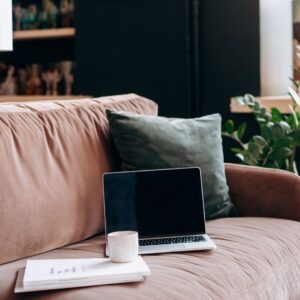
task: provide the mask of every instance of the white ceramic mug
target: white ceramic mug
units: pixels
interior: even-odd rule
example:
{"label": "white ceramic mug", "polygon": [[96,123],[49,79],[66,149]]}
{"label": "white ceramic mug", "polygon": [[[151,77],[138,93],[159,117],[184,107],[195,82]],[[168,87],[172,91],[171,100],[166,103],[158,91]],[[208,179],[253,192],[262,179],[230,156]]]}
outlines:
{"label": "white ceramic mug", "polygon": [[138,233],[135,231],[119,231],[117,232],[113,232],[108,234],[107,239],[108,237],[108,251],[111,261],[121,263],[130,262],[136,260],[138,256],[139,243],[138,242]]}

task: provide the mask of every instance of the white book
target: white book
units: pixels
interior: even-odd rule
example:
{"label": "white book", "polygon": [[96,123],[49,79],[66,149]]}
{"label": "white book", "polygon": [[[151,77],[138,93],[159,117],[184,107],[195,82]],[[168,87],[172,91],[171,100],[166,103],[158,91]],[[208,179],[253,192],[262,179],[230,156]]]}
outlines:
{"label": "white book", "polygon": [[75,259],[61,259],[39,260],[27,260],[25,272],[23,278],[23,272],[19,272],[19,274],[16,287],[15,292],[22,292],[39,290],[67,288],[85,286],[122,283],[125,282],[140,281],[144,280],[144,276],[149,276],[151,272],[147,265],[140,256],[136,261],[128,263],[117,263],[111,262],[109,258]]}

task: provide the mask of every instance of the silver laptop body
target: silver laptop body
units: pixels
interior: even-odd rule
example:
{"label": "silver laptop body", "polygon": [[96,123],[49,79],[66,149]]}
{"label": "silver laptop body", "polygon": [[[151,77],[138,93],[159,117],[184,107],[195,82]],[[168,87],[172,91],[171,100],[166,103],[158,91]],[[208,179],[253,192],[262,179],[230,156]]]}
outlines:
{"label": "silver laptop body", "polygon": [[[215,249],[216,245],[209,237],[206,233],[204,203],[202,186],[201,171],[199,168],[183,168],[141,171],[119,172],[107,173],[103,175],[104,206],[105,220],[105,228],[106,236],[109,232],[128,230],[134,230],[139,232],[139,254],[147,254],[203,250]],[[106,255],[110,250],[106,248]]]}

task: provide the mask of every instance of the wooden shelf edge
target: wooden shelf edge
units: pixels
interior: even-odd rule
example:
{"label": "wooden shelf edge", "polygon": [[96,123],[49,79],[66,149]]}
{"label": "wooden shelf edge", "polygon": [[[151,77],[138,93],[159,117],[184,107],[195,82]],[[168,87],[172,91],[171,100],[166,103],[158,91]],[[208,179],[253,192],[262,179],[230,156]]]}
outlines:
{"label": "wooden shelf edge", "polygon": [[35,96],[19,95],[10,96],[0,95],[0,102],[23,102],[42,101],[51,101],[58,100],[56,101],[63,100],[75,100],[90,99],[91,97],[92,96],[77,95],[73,95],[67,96],[63,95],[53,96],[39,95]]}
{"label": "wooden shelf edge", "polygon": [[55,39],[70,38],[75,36],[75,28],[58,28],[56,29],[45,29],[33,30],[15,31],[13,35],[14,37],[14,41],[30,40],[47,39]]}
{"label": "wooden shelf edge", "polygon": [[[287,95],[283,96],[276,96],[260,97],[256,97],[257,100],[265,107],[270,111],[274,107],[279,109],[282,113],[286,114],[290,114],[291,112],[289,106],[293,104],[292,99]],[[234,98],[231,98],[230,107],[230,111],[233,113],[251,113],[250,109],[245,105],[241,105],[236,102],[236,97],[232,97]],[[300,108],[298,108],[297,111],[300,112]]]}

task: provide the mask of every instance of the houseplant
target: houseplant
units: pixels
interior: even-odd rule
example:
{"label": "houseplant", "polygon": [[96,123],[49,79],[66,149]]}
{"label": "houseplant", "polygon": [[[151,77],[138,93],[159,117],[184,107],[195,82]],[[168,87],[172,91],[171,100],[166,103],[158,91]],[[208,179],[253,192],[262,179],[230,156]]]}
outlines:
{"label": "houseplant", "polygon": [[289,93],[293,101],[293,105],[288,105],[292,114],[284,115],[276,108],[272,108],[270,112],[257,101],[253,96],[248,94],[242,97],[238,97],[237,101],[241,104],[247,105],[251,110],[259,127],[259,134],[253,136],[245,143],[244,136],[247,126],[245,122],[236,127],[233,120],[229,120],[224,124],[223,136],[231,138],[237,143],[238,147],[231,149],[242,162],[247,165],[259,166],[271,168],[284,169],[298,174],[295,160],[298,147],[300,147],[300,113],[296,111],[297,106],[300,106],[300,98],[296,92],[291,88],[289,88]]}

